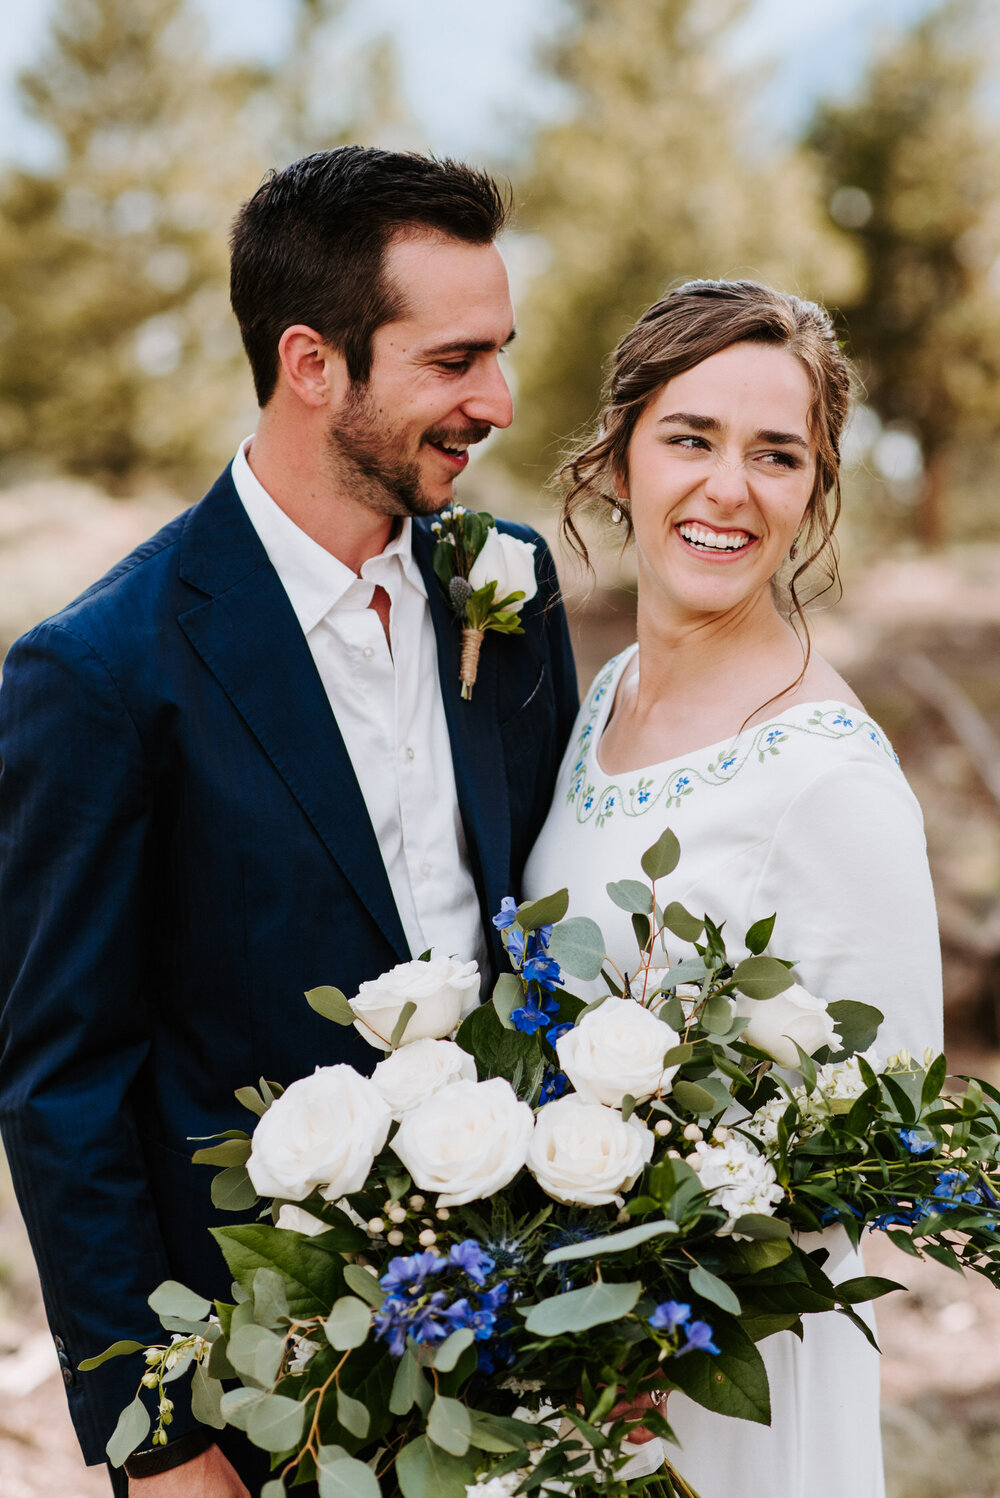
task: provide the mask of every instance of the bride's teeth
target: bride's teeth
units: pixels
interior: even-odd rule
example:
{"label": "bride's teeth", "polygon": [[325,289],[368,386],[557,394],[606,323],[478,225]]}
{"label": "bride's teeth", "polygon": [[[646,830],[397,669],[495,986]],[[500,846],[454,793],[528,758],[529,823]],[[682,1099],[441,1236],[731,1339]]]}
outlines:
{"label": "bride's teeth", "polygon": [[721,550],[734,550],[743,548],[752,538],[749,533],[741,532],[716,533],[696,524],[686,524],[678,526],[679,534],[689,543],[706,549]]}

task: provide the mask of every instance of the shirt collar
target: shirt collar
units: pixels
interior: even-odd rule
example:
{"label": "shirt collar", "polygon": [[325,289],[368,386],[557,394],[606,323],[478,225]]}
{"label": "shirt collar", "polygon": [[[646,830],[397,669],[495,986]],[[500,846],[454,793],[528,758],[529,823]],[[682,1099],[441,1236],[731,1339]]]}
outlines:
{"label": "shirt collar", "polygon": [[382,552],[364,562],[360,577],[300,528],[269,495],[251,469],[245,452],[253,438],[247,438],[240,446],[231,465],[231,475],[239,497],[288,596],[303,632],[307,634],[355,588],[352,606],[367,606],[368,598],[360,605],[359,593],[380,584],[392,595],[401,576],[426,597],[426,587],[412,554],[412,521],[407,517]]}

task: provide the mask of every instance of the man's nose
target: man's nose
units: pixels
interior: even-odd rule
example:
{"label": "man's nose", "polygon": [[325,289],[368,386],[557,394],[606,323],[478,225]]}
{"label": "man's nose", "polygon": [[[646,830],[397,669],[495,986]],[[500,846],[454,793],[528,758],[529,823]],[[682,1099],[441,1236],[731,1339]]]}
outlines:
{"label": "man's nose", "polygon": [[511,424],[513,417],[513,404],[510,389],[497,361],[476,372],[476,377],[462,403],[463,413],[471,420],[488,423],[493,427],[506,428]]}

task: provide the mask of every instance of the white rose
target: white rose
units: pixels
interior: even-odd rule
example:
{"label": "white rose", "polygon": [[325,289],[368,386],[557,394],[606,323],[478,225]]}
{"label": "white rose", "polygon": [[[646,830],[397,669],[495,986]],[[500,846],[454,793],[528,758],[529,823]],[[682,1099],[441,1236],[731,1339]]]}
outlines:
{"label": "white rose", "polygon": [[479,1000],[480,978],[476,962],[462,962],[450,957],[434,955],[427,961],[412,960],[398,965],[377,979],[362,983],[357,995],[348,1002],[357,1017],[355,1027],[369,1043],[381,1050],[388,1051],[392,1034],[405,1004],[411,1001],[418,1005],[404,1032],[402,1044],[406,1045],[425,1038],[445,1038],[456,1030],[462,1018],[477,1006]]}
{"label": "white rose", "polygon": [[300,1207],[289,1203],[284,1203],[280,1209],[276,1225],[280,1229],[294,1231],[307,1236],[316,1236],[329,1230],[327,1223]]}
{"label": "white rose", "polygon": [[444,1088],[460,1080],[478,1080],[474,1058],[452,1041],[424,1038],[399,1048],[376,1066],[371,1079],[390,1108],[395,1119],[399,1119],[407,1111]]}
{"label": "white rose", "polygon": [[491,527],[484,544],[469,573],[468,581],[475,592],[493,581],[497,582],[494,598],[497,603],[512,592],[523,591],[525,598],[509,605],[510,611],[519,612],[525,602],[536,596],[537,588],[534,559],[535,546]]}
{"label": "white rose", "polygon": [[329,1201],[361,1189],[387,1136],[391,1120],[390,1109],[372,1083],[347,1064],[316,1069],[312,1075],[293,1082],[260,1119],[253,1134],[251,1155],[246,1166],[251,1180],[259,1195],[302,1200],[318,1187]]}
{"label": "white rose", "polygon": [[437,1206],[455,1206],[488,1197],[511,1181],[524,1164],[534,1124],[531,1107],[519,1100],[506,1079],[495,1078],[482,1082],[458,1080],[410,1110],[404,1116],[391,1145],[420,1190],[439,1192]]}
{"label": "white rose", "polygon": [[666,1088],[677,1070],[677,1065],[663,1066],[664,1053],[679,1042],[678,1033],[634,1000],[609,997],[597,1009],[585,1014],[578,1024],[559,1038],[556,1047],[560,1065],[581,1099],[619,1108],[626,1094],[640,1101]]}
{"label": "white rose", "polygon": [[725,1140],[710,1144],[706,1142],[688,1158],[688,1162],[695,1170],[704,1188],[710,1192],[712,1202],[727,1213],[728,1220],[721,1232],[730,1233],[737,1219],[746,1214],[773,1215],[775,1206],[783,1197],[783,1190],[777,1183],[775,1170],[769,1161],[742,1137],[730,1133]]}
{"label": "white rose", "polygon": [[739,994],[736,999],[736,1013],[750,1020],[743,1032],[744,1039],[785,1067],[798,1068],[799,1060],[794,1041],[810,1056],[824,1046],[838,1046],[840,1040],[825,1001],[810,994],[801,985],[796,984],[769,1000],[753,1000]]}
{"label": "white rose", "polygon": [[631,1187],[651,1157],[654,1145],[654,1134],[634,1115],[626,1122],[618,1112],[572,1095],[548,1103],[539,1113],[528,1153],[528,1169],[548,1195],[565,1204],[600,1205],[612,1202],[622,1192]]}

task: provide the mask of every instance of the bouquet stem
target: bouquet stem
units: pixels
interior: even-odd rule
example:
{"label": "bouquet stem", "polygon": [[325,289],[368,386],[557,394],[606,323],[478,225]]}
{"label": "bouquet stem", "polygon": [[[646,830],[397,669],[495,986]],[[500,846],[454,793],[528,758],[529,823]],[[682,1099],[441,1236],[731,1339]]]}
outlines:
{"label": "bouquet stem", "polygon": [[463,628],[461,636],[462,644],[460,663],[461,696],[463,700],[471,700],[472,690],[477,678],[479,657],[484,635],[484,631],[467,626]]}

